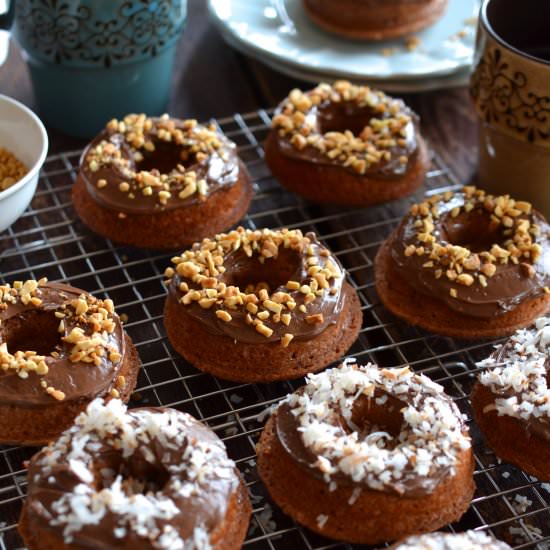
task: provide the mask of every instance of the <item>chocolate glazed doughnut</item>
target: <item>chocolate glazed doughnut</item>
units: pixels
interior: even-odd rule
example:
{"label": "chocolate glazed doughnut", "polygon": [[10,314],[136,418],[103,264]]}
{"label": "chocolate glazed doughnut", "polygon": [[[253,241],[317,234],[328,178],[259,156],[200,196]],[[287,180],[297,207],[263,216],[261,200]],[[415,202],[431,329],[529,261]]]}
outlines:
{"label": "chocolate glazed doughnut", "polygon": [[257,450],[258,471],[273,500],[295,520],[321,535],[354,543],[377,544],[414,534],[432,531],[460,518],[468,507],[474,491],[473,474],[474,461],[468,431],[456,406],[439,385],[422,375],[416,375],[407,367],[400,369],[378,369],[375,365],[357,366],[349,359],[340,367],[309,376],[306,385],[280,403],[264,428]]}
{"label": "chocolate glazed doughnut", "polygon": [[432,24],[442,16],[447,6],[448,0],[341,0],[337,3],[332,0],[302,0],[306,12],[311,19],[323,29],[350,38],[368,40],[384,40],[401,36],[418,31]]}
{"label": "chocolate glazed doughnut", "polygon": [[100,300],[83,291],[67,285],[50,283],[45,278],[38,281],[33,280],[0,286],[0,442],[28,445],[44,444],[58,436],[95,397],[119,398],[127,402],[135,385],[140,364],[138,355],[129,337],[124,331],[111,300]]}
{"label": "chocolate glazed doughnut", "polygon": [[172,259],[174,266],[167,269],[165,274],[169,279],[164,321],[168,337],[177,352],[198,368],[224,379],[246,382],[263,382],[296,378],[323,368],[343,355],[355,340],[360,329],[362,317],[359,301],[355,291],[345,280],[344,272],[336,258],[310,233],[304,236],[299,230],[246,230],[242,227],[227,234],[221,234],[194,245],[192,249]]}
{"label": "chocolate glazed doughnut", "polygon": [[294,89],[277,109],[272,121],[272,127],[265,144],[266,162],[282,185],[304,197],[315,202],[362,206],[388,201],[410,194],[423,182],[429,163],[426,147],[419,131],[418,118],[404,103],[364,86],[355,86],[346,81],[338,81],[333,86],[322,84],[305,93]]}
{"label": "chocolate glazed doughnut", "polygon": [[472,393],[472,402],[475,418],[488,444],[500,458],[519,467],[529,474],[535,476],[544,481],[550,481],[550,392],[548,383],[550,367],[550,317],[544,317],[537,320],[533,327],[516,332],[505,344],[500,347],[487,359],[477,364],[481,370],[478,381]]}
{"label": "chocolate glazed doughnut", "polygon": [[81,158],[79,175],[73,188],[73,203],[80,218],[93,231],[122,244],[162,249],[186,246],[206,236],[228,228],[237,222],[247,211],[252,195],[252,184],[246,168],[237,156],[235,144],[227,139],[214,125],[202,126],[194,120],[173,119],[165,115],[157,119],[133,114],[125,117],[122,121],[112,120],[85,150]]}
{"label": "chocolate glazed doughnut", "polygon": [[527,326],[550,309],[550,227],[546,219],[527,202],[514,200],[508,196],[493,196],[470,186],[456,193],[450,192],[428,198],[422,203],[413,205],[399,226],[381,246],[375,260],[375,284],[380,299],[391,312],[409,322],[441,335],[463,338],[491,338],[512,334],[515,330]]}
{"label": "chocolate glazed doughnut", "polygon": [[118,399],[105,404],[98,398],[76,420],[75,424],[56,441],[33,457],[28,468],[28,496],[23,507],[19,524],[19,530],[29,550],[89,549],[98,548],[109,550],[171,550],[178,549],[201,550],[237,550],[241,548],[249,522],[251,508],[245,485],[233,461],[228,458],[224,445],[210,429],[189,415],[173,409],[155,408],[139,408],[128,411]]}

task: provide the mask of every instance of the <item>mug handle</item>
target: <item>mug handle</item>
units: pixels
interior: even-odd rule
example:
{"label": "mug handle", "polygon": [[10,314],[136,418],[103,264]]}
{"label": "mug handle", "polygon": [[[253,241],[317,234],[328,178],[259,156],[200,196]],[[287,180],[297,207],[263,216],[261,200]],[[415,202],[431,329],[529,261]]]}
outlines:
{"label": "mug handle", "polygon": [[8,8],[6,12],[0,14],[0,29],[9,30],[13,22],[15,10],[15,1],[6,0]]}

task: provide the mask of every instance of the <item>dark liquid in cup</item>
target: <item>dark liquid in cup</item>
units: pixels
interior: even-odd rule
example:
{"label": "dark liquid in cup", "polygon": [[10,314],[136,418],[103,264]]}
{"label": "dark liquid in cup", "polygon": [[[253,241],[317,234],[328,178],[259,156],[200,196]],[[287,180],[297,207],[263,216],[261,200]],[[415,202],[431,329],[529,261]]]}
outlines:
{"label": "dark liquid in cup", "polygon": [[487,18],[489,26],[497,36],[501,40],[518,50],[530,56],[550,63],[550,0],[492,0],[487,7]]}
{"label": "dark liquid in cup", "polygon": [[546,46],[542,45],[540,46],[530,46],[522,47],[521,50],[527,54],[533,57],[546,61],[550,61],[550,46],[548,45]]}

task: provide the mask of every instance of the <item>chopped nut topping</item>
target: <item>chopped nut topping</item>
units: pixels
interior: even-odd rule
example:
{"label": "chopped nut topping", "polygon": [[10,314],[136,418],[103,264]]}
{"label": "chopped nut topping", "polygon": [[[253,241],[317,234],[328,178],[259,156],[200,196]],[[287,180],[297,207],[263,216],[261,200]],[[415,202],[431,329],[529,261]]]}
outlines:
{"label": "chopped nut topping", "polygon": [[65,399],[65,393],[50,386],[46,387],[46,392],[54,398],[59,401],[61,401]]}
{"label": "chopped nut topping", "polygon": [[408,51],[411,52],[415,51],[420,45],[421,44],[421,40],[419,37],[415,36],[410,36],[405,39],[405,46]]}
{"label": "chopped nut topping", "polygon": [[294,337],[293,335],[289,333],[285,333],[281,341],[282,346],[284,347],[288,347],[288,346],[293,339]]}
{"label": "chopped nut topping", "polygon": [[263,324],[259,323],[255,325],[256,331],[268,338],[273,334],[273,330],[267,326],[262,323]]}
{"label": "chopped nut topping", "polygon": [[[433,270],[434,278],[439,279],[444,275],[448,280],[464,286],[471,286],[477,283],[485,288],[496,273],[498,265],[511,263],[519,264],[520,272],[524,277],[535,277],[536,271],[533,265],[541,258],[542,248],[536,237],[542,232],[533,221],[531,205],[527,202],[517,201],[508,196],[492,196],[472,186],[466,186],[459,192],[433,196],[418,204],[414,204],[410,210],[410,223],[416,230],[416,244],[406,243],[403,253],[405,257],[420,256],[424,259],[422,264],[424,268]],[[489,216],[490,223],[501,232],[502,242],[492,244],[487,250],[475,252],[464,246],[455,245],[440,239],[439,226],[441,219],[445,214],[455,219],[461,214],[474,212]],[[451,296],[457,297],[457,290],[453,288],[449,290]]]}
{"label": "chopped nut topping", "polygon": [[[314,89],[305,93],[297,89],[292,90],[288,97],[281,105],[272,120],[272,127],[277,130],[281,136],[288,138],[293,147],[300,151],[308,147],[312,147],[330,159],[357,174],[364,174],[372,166],[391,161],[397,148],[396,161],[406,168],[409,159],[402,153],[407,150],[408,140],[413,128],[413,124],[409,111],[400,100],[393,99],[381,92],[372,90],[367,86],[357,86],[345,81],[337,81],[333,85],[321,84]],[[361,107],[368,107],[376,113],[358,136],[347,130],[343,132],[329,131],[321,134],[314,118],[307,116],[313,107],[327,102],[337,103],[344,102],[352,102]]]}
{"label": "chopped nut topping", "polygon": [[[296,306],[300,312],[307,313],[311,305],[338,290],[343,282],[343,272],[337,263],[315,239],[313,235],[304,235],[298,230],[249,230],[241,227],[226,234],[220,234],[211,239],[206,239],[171,260],[174,266],[166,269],[165,275],[170,282],[175,276],[185,280],[176,280],[181,295],[179,300],[185,307],[196,302],[203,309],[215,308],[215,316],[224,322],[239,321],[267,338],[274,336],[284,345],[281,326],[290,327]],[[240,250],[251,260],[263,262],[271,258],[277,258],[281,249],[289,249],[297,253],[302,259],[302,270],[308,275],[301,281],[292,280],[277,288],[271,288],[264,282],[242,288],[224,283],[225,263],[226,256]],[[322,313],[312,313],[320,310],[316,307],[306,318],[308,324],[323,324],[325,320]],[[241,311],[241,315],[232,316],[231,311]]]}
{"label": "chopped nut topping", "polygon": [[[99,365],[105,356],[114,363],[120,362],[121,355],[112,345],[110,335],[115,331],[116,325],[113,318],[114,308],[111,300],[100,300],[88,294],[83,294],[76,298],[66,298],[52,314],[60,320],[58,329],[61,334],[61,341],[68,346],[67,353],[69,361]],[[49,372],[48,358],[33,351],[18,350],[10,354],[6,342],[0,342],[0,371],[14,371],[20,378],[27,379],[32,372],[39,376],[47,376]],[[46,277],[39,280],[16,281],[11,285],[0,285],[0,306],[16,305],[19,301],[23,305],[37,307],[42,305],[41,293],[47,282]],[[65,393],[49,385],[46,380],[41,380],[40,385],[50,395],[57,400],[65,400]],[[56,359],[60,354],[60,349],[51,351],[50,356]]]}
{"label": "chopped nut topping", "polygon": [[[106,137],[88,150],[85,161],[90,172],[94,173],[103,167],[114,167],[119,175],[113,183],[119,191],[131,198],[138,196],[153,197],[159,206],[163,206],[174,200],[185,200],[195,194],[201,200],[205,199],[209,191],[208,181],[197,174],[196,165],[207,164],[213,155],[219,156],[225,163],[228,159],[227,150],[234,148],[234,144],[228,141],[217,129],[215,125],[201,126],[194,120],[177,120],[164,115],[158,118],[147,117],[143,114],[129,114],[122,120],[113,119],[106,125]],[[140,170],[138,164],[149,154],[155,151],[159,143],[172,143],[177,149],[181,163],[167,173],[161,173],[158,169]],[[94,183],[98,189],[106,187],[111,182],[102,177]],[[126,147],[120,147],[118,136],[122,136]]]}
{"label": "chopped nut topping", "polygon": [[324,320],[323,314],[320,313],[318,314],[311,315],[306,317],[306,322],[309,324],[321,324],[325,321]]}
{"label": "chopped nut topping", "polygon": [[220,319],[225,322],[229,322],[232,320],[232,316],[226,311],[222,310],[217,310],[216,313],[216,317]]}

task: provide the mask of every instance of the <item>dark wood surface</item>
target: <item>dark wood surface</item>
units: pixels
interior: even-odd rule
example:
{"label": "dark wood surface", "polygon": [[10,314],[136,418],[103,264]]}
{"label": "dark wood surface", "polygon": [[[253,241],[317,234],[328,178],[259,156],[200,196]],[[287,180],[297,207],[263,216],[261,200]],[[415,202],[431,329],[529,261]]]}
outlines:
{"label": "dark wood surface", "polygon": [[[189,17],[185,32],[179,44],[173,78],[172,97],[169,110],[173,116],[193,117],[201,120],[274,106],[279,101],[294,87],[307,88],[311,85],[280,74],[262,64],[235,51],[226,44],[208,19],[205,0],[189,0]],[[447,163],[462,180],[469,180],[475,171],[476,151],[476,132],[475,117],[466,89],[455,89],[405,95],[404,99],[421,115],[423,133]],[[0,93],[9,95],[33,108],[34,99],[28,71],[18,47],[12,42],[7,62],[0,68]],[[84,145],[84,141],[50,131],[51,152],[78,148]]]}

